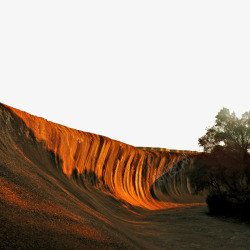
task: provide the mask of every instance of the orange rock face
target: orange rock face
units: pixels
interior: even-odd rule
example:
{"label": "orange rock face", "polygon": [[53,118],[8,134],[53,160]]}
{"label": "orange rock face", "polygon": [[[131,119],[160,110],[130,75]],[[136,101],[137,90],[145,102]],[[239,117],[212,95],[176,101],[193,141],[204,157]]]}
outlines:
{"label": "orange rock face", "polygon": [[[0,105],[1,113],[5,112],[6,126],[8,128],[9,121],[17,118],[24,122],[27,129],[19,128],[16,120],[17,127],[14,132],[24,134],[23,141],[30,139],[43,143],[45,149],[51,152],[58,169],[62,169],[63,173],[70,179],[74,177],[75,181],[84,183],[84,178],[89,177],[98,189],[107,194],[111,195],[116,199],[121,201],[124,206],[131,205],[153,210],[178,206],[195,202],[199,202],[192,197],[185,169],[192,162],[192,158],[199,153],[191,151],[173,151],[165,149],[143,148],[139,148],[99,135],[83,132],[50,122],[42,118],[34,116],[24,112],[5,105]],[[23,157],[30,158],[27,152],[23,153],[21,148],[19,150]],[[10,134],[6,138],[10,139],[14,136]],[[7,128],[4,133],[10,133]]]}

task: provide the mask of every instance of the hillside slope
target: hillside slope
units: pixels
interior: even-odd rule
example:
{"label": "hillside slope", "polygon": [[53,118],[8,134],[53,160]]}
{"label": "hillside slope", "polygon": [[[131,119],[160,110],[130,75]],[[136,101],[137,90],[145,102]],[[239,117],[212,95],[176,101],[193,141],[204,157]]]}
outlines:
{"label": "hillside slope", "polygon": [[44,248],[65,248],[73,249],[85,247],[90,248],[140,248],[152,248],[156,243],[146,239],[139,232],[143,225],[147,227],[148,223],[146,217],[168,208],[192,207],[204,201],[203,197],[194,197],[191,192],[185,170],[188,168],[197,153],[189,151],[165,151],[141,149],[106,137],[67,128],[0,103],[0,190],[1,230],[1,241],[7,247],[26,246],[30,248],[37,246]]}

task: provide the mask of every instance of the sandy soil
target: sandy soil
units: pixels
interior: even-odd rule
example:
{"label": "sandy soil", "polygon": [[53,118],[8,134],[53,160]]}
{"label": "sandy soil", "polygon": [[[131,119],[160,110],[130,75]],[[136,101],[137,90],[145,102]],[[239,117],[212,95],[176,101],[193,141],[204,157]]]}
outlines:
{"label": "sandy soil", "polygon": [[[158,212],[158,214],[148,215],[147,221],[151,221],[147,231],[146,226],[144,229],[148,235],[146,236],[147,240],[157,241],[157,246],[164,249],[249,249],[250,243],[250,226],[242,222],[236,220],[223,218],[213,217],[207,215],[207,206],[200,206],[202,207],[197,207],[178,209],[169,209],[168,211]],[[155,232],[158,234],[154,240]],[[150,236],[150,231],[152,235],[152,239]]]}

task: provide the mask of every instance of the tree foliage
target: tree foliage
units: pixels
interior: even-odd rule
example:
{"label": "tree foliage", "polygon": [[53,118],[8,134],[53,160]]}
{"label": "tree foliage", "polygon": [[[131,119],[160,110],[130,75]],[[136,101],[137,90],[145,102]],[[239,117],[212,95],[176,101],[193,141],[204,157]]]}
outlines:
{"label": "tree foliage", "polygon": [[193,166],[189,173],[190,183],[196,194],[206,191],[207,195],[207,201],[210,211],[216,212],[243,214],[250,217],[248,212],[250,208],[250,156],[249,152],[250,148],[250,111],[243,114],[241,118],[236,117],[235,113],[231,113],[227,108],[222,108],[216,116],[215,125],[207,129],[207,133],[198,140],[200,146],[204,147],[204,153],[198,155],[194,161]]}
{"label": "tree foliage", "polygon": [[215,147],[219,145],[224,146],[230,151],[236,151],[240,153],[245,158],[250,148],[250,111],[244,113],[241,118],[237,117],[234,112],[232,114],[228,109],[224,108],[216,115],[216,120],[215,125],[207,129],[207,131],[205,135],[198,139],[199,145],[203,147],[205,152],[211,152]]}

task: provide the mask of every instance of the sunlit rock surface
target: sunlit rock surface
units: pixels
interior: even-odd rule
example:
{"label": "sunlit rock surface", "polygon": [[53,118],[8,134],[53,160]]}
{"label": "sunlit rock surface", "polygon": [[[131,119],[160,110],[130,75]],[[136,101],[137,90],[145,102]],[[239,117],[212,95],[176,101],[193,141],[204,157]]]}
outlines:
{"label": "sunlit rock surface", "polygon": [[[82,238],[75,241],[75,249],[82,245],[99,247],[106,246],[113,248],[131,248],[149,248],[155,245],[150,243],[137,242],[140,237],[133,235],[135,223],[142,223],[139,218],[145,213],[168,208],[193,206],[204,202],[204,198],[192,196],[186,172],[197,152],[172,150],[155,148],[139,148],[99,135],[83,132],[50,122],[44,119],[5,105],[0,103],[0,158],[1,210],[4,226],[1,230],[8,230],[11,226],[13,233],[7,236],[14,240],[18,233],[25,240],[25,232],[32,232],[42,239],[47,239],[38,244],[45,247],[49,244],[58,244],[53,247],[59,248],[68,244],[76,236]],[[47,234],[54,235],[54,240],[49,241]],[[11,247],[16,247],[9,243]],[[8,242],[8,238],[4,239]]]}
{"label": "sunlit rock surface", "polygon": [[[76,179],[81,178],[87,175],[97,184],[100,189],[111,194],[117,199],[134,206],[138,206],[149,209],[162,209],[178,205],[172,203],[173,197],[177,204],[179,195],[182,204],[185,199],[185,194],[188,197],[187,202],[193,203],[189,195],[191,191],[185,173],[181,168],[187,168],[196,152],[188,151],[175,151],[153,148],[137,148],[115,140],[102,136],[76,130],[57,124],[48,121],[42,118],[34,116],[16,109],[2,105],[1,110],[2,118],[5,122],[4,132],[6,139],[12,139],[14,132],[18,139],[24,141],[21,143],[29,143],[29,140],[36,140],[44,144],[44,149],[50,151],[54,158],[57,168],[63,170],[63,173],[69,177],[73,174]],[[29,157],[29,152],[24,152],[14,140],[11,147],[16,149],[20,152],[25,153],[25,157]],[[155,188],[160,181],[166,192],[161,193]],[[172,180],[163,181],[165,175],[172,171]],[[20,126],[21,121],[25,122]]]}

